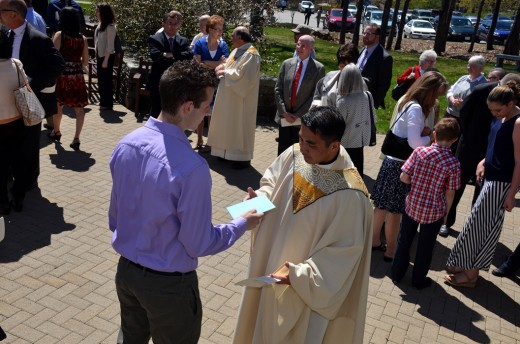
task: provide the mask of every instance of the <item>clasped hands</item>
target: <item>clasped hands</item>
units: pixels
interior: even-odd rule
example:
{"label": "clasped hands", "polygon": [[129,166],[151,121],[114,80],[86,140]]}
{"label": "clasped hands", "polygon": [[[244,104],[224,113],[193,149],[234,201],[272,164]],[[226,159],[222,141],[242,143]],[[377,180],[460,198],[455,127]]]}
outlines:
{"label": "clasped hands", "polygon": [[298,118],[297,116],[292,114],[288,112],[286,112],[281,115],[290,123],[294,123]]}

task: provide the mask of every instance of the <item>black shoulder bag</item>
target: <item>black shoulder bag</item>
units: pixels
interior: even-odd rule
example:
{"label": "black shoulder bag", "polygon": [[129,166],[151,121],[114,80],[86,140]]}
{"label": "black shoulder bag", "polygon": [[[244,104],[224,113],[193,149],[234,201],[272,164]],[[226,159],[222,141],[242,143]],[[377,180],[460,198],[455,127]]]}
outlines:
{"label": "black shoulder bag", "polygon": [[407,111],[412,104],[411,102],[400,114],[390,128],[387,133],[381,148],[381,152],[387,156],[391,156],[403,160],[407,160],[413,151],[413,149],[408,143],[407,138],[402,138],[396,135],[392,131],[392,129],[403,114],[407,112]]}

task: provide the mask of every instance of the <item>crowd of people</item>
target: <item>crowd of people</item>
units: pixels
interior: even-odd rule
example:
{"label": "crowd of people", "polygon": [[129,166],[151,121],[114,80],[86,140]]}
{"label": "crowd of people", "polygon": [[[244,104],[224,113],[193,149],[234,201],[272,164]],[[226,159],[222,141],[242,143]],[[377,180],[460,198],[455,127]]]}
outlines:
{"label": "crowd of people", "polygon": [[[382,250],[384,262],[392,262],[390,277],[395,284],[401,283],[407,271],[412,243],[420,225],[411,285],[420,290],[433,284],[428,275],[437,236],[449,233],[461,192],[472,177],[481,188],[475,195],[473,208],[447,260],[445,282],[458,287],[475,287],[481,270],[489,269],[501,232],[505,212],[513,210],[520,177],[520,76],[494,68],[485,79],[483,56],[470,57],[467,73],[451,86],[441,72],[434,68],[437,56],[431,49],[420,54],[418,66],[410,66],[396,81],[407,88],[397,103],[383,147],[385,156],[370,195],[364,183],[364,147],[375,144],[376,108],[384,107],[392,76],[393,58],[379,43],[381,29],[375,24],[364,25],[362,51],[350,43],[339,47],[337,54],[338,70],[327,73],[316,55],[311,29],[301,24],[293,30],[297,50],[281,64],[274,91],[278,129],[278,156],[264,174],[256,191],[249,187],[243,200],[266,196],[277,208],[264,214],[252,209],[226,224],[212,225],[211,179],[207,161],[199,154],[208,152],[238,169],[248,168],[253,157],[260,76],[260,54],[254,46],[248,28],[238,25],[231,33],[232,52],[222,38],[226,19],[217,15],[199,17],[200,32],[191,40],[179,34],[184,18],[177,10],[163,15],[162,28],[148,38],[153,63],[147,84],[152,102],[146,125],[125,136],[115,148],[109,161],[113,182],[108,216],[113,248],[120,256],[115,281],[121,308],[121,335],[139,344],[149,341],[197,343],[201,333],[202,311],[196,270],[199,257],[215,254],[231,247],[246,231],[251,231],[252,247],[248,278],[271,276],[274,282],[261,288],[245,287],[233,343],[269,342],[320,343],[363,342],[371,253]],[[88,62],[87,40],[82,34],[84,22],[82,11],[59,0],[53,0],[48,7],[49,28],[53,33],[52,40],[25,20],[31,1],[0,0],[1,22],[7,29],[0,32],[0,69],[2,76],[0,119],[0,159],[8,163],[0,169],[0,215],[22,210],[25,191],[36,186],[39,172],[39,137],[41,126],[26,127],[12,95],[20,77],[28,79],[48,115],[49,139],[60,143],[63,106],[74,108],[77,127],[70,147],[79,150],[87,100],[83,71]],[[108,4],[97,4],[95,13],[99,23],[94,34],[100,93],[100,111],[113,109],[112,76],[117,32],[114,12]],[[504,277],[516,272],[520,259],[520,249],[493,273]],[[448,108],[440,120],[438,97],[447,96]],[[193,148],[184,131],[197,130],[198,139]],[[203,142],[205,117],[210,116],[207,144]],[[10,201],[7,184],[13,178]]]}

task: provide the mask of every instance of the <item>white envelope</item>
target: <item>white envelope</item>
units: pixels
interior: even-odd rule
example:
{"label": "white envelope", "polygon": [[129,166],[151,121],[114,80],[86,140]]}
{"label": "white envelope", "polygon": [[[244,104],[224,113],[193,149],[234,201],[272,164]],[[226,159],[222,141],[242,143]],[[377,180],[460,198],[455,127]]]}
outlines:
{"label": "white envelope", "polygon": [[289,123],[285,118],[281,118],[281,123],[280,123],[282,127],[291,126],[300,126],[301,124],[301,120],[302,119],[298,118],[292,123]]}

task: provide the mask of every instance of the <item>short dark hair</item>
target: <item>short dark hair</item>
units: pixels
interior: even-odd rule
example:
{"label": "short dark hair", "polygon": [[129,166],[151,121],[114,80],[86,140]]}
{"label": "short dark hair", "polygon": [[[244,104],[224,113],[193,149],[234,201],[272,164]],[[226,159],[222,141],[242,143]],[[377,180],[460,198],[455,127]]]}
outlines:
{"label": "short dark hair", "polygon": [[159,88],[161,99],[161,106],[165,113],[175,116],[181,105],[188,101],[193,101],[195,108],[199,108],[201,104],[206,98],[206,89],[209,87],[216,87],[217,81],[212,70],[206,68],[190,59],[186,61],[180,61],[175,63],[163,73],[159,84]]}
{"label": "short dark hair", "polygon": [[356,64],[358,60],[359,56],[359,51],[357,47],[352,43],[349,43],[342,45],[338,50],[336,54],[337,56],[338,65],[341,63],[346,63],[344,64],[352,63]]}
{"label": "short dark hair", "polygon": [[328,145],[335,141],[340,141],[344,133],[346,125],[342,116],[336,108],[328,106],[319,106],[312,109],[301,118],[302,124],[311,130],[314,134],[318,134],[325,142]]}
{"label": "short dark hair", "polygon": [[72,36],[79,37],[81,29],[79,12],[72,7],[66,7],[61,10],[60,15],[59,28],[62,32]]}
{"label": "short dark hair", "polygon": [[458,138],[460,131],[460,127],[456,119],[452,118],[443,118],[434,126],[434,130],[436,134],[436,141],[442,141],[446,142]]}

